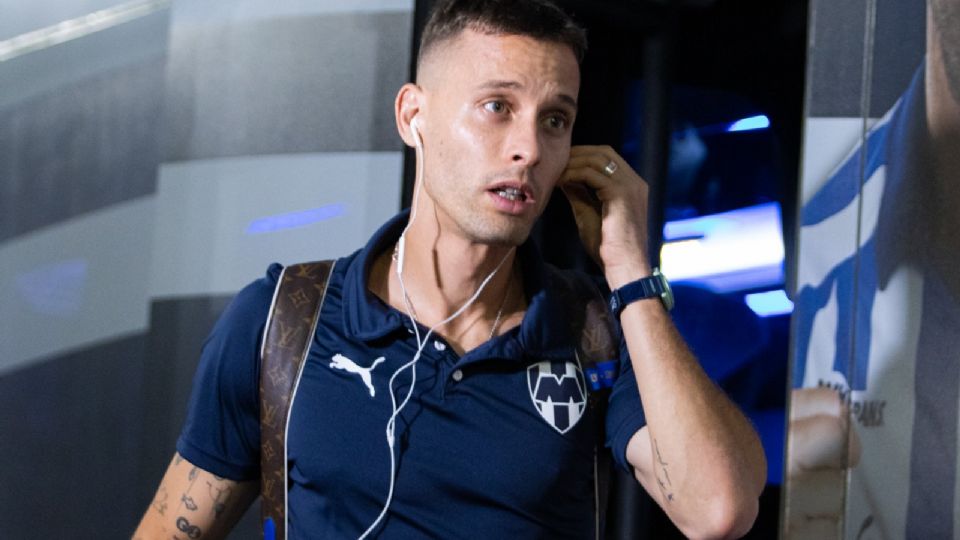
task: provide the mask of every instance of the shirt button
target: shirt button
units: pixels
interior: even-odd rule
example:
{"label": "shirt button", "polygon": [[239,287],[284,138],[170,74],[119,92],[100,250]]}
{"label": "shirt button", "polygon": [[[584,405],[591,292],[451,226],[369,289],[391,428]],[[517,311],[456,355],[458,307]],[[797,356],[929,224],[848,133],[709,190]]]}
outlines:
{"label": "shirt button", "polygon": [[440,341],[439,340],[435,340],[434,342],[434,346],[437,351],[443,351],[446,349],[446,345]]}
{"label": "shirt button", "polygon": [[459,370],[455,370],[452,374],[452,377],[455,382],[459,382],[463,379],[463,374],[462,370],[457,369]]}

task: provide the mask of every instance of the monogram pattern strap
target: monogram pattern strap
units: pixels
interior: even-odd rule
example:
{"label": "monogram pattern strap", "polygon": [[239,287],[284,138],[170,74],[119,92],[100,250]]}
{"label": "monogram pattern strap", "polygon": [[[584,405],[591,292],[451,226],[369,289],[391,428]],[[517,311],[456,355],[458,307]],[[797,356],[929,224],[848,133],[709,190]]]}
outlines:
{"label": "monogram pattern strap", "polygon": [[283,270],[278,282],[263,342],[259,388],[260,393],[262,530],[267,540],[286,539],[286,422],[294,388],[314,334],[326,289],[328,279],[334,264],[333,260],[290,265]]}
{"label": "monogram pattern strap", "polygon": [[[600,292],[593,284],[589,284],[589,294],[583,300],[584,319],[580,332],[579,348],[583,353],[587,364],[597,371],[603,371],[603,363],[619,357],[619,345],[609,309]],[[595,451],[598,512],[600,521],[597,532],[598,538],[606,538],[606,516],[609,505],[609,497],[612,469],[612,458],[604,447],[604,429],[600,429]],[[594,407],[598,407],[605,415],[608,392],[590,392]]]}
{"label": "monogram pattern strap", "polygon": [[[609,374],[610,378],[606,380],[603,375],[607,370],[616,370],[620,367],[610,361],[619,358],[619,343],[615,326],[606,301],[596,284],[588,279],[572,273],[556,273],[558,290],[564,305],[570,308],[567,313],[572,335],[577,336],[576,346],[580,355],[580,361],[588,379],[597,376],[602,381],[598,387],[588,384],[588,406],[598,411],[602,419],[606,413],[606,404],[616,373]],[[606,521],[612,472],[612,456],[604,450],[605,440],[603,423],[598,431],[595,449],[597,511],[599,520],[597,527],[597,538],[606,538]]]}
{"label": "monogram pattern strap", "polygon": [[[556,277],[558,285],[558,292],[565,306],[573,307],[567,313],[572,334],[579,337],[576,343],[585,370],[597,369],[606,362],[619,357],[619,344],[615,327],[608,305],[597,285],[587,278],[570,273],[558,273]],[[591,396],[605,397],[601,392],[591,392]]]}
{"label": "monogram pattern strap", "polygon": [[619,345],[616,339],[612,318],[606,302],[601,297],[597,290],[595,297],[587,301],[584,307],[584,321],[580,333],[580,340],[579,345],[589,362],[596,364],[613,358],[617,358],[619,354]]}

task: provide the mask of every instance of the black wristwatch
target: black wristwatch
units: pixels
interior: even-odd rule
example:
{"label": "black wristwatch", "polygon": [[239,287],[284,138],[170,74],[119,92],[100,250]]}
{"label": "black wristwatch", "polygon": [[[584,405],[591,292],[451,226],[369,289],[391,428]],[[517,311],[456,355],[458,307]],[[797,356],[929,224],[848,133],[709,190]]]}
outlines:
{"label": "black wristwatch", "polygon": [[658,297],[667,310],[673,309],[674,301],[673,293],[667,280],[658,268],[654,268],[652,276],[639,279],[612,291],[609,301],[610,310],[617,319],[625,307],[635,301]]}

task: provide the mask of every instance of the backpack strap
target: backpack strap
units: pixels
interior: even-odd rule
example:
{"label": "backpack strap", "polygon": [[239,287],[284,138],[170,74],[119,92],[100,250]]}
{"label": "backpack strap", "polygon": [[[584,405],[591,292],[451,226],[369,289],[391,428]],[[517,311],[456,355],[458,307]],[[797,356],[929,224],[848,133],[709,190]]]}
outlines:
{"label": "backpack strap", "polygon": [[[576,354],[588,386],[588,407],[596,410],[599,418],[605,418],[607,402],[614,383],[619,373],[619,344],[618,335],[606,301],[597,284],[585,276],[570,272],[555,272],[558,288],[565,305],[576,307],[568,312],[572,335],[578,336],[576,344]],[[613,462],[609,452],[604,451],[605,441],[605,429],[602,423],[597,430],[597,439],[594,452],[595,499],[596,521],[596,539],[604,538]]]}
{"label": "backpack strap", "polygon": [[262,529],[265,540],[281,540],[286,538],[287,490],[287,429],[291,403],[318,321],[329,277],[334,267],[335,261],[321,261],[294,265],[284,268],[279,278],[265,328],[261,350],[259,390],[260,396]]}

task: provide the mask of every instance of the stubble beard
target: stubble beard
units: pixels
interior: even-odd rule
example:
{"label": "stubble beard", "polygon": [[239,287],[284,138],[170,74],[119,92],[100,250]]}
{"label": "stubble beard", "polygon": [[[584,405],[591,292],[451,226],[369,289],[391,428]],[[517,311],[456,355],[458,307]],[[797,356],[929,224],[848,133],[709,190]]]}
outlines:
{"label": "stubble beard", "polygon": [[[539,208],[535,217],[505,215],[488,208],[486,200],[472,200],[463,196],[463,192],[457,193],[455,188],[440,188],[435,197],[432,189],[427,190],[434,202],[435,208],[470,242],[492,246],[515,247],[524,243],[529,236],[536,220],[543,208]],[[493,175],[484,179],[482,185],[488,185],[505,175]]]}
{"label": "stubble beard", "polygon": [[485,207],[485,201],[471,201],[465,198],[457,198],[453,205],[448,204],[442,199],[436,202],[436,210],[443,214],[447,222],[453,225],[466,240],[473,243],[482,244],[493,246],[514,247],[523,244],[528,237],[533,226],[533,220],[527,217],[512,216],[502,215]]}
{"label": "stubble beard", "polygon": [[460,228],[468,239],[472,242],[495,246],[512,247],[522,245],[529,236],[533,223],[528,223],[525,218],[502,217],[498,219],[490,219],[475,210],[469,214],[465,214],[458,224]]}

